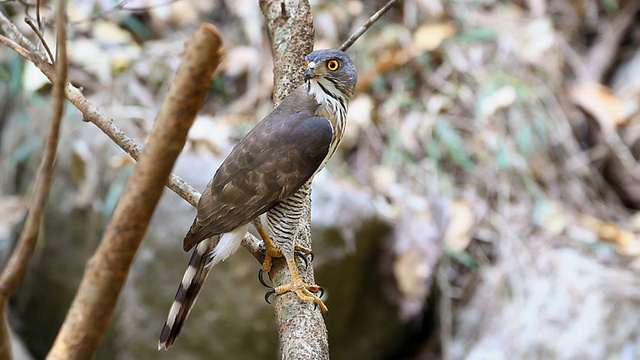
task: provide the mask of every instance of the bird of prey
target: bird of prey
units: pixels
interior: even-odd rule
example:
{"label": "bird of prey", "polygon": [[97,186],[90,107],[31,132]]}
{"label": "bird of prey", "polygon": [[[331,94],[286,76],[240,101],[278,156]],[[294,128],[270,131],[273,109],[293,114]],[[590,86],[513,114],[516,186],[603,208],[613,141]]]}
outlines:
{"label": "bird of prey", "polygon": [[[250,224],[254,224],[265,243],[266,254],[262,269],[270,271],[272,257],[285,257],[291,276],[291,283],[272,289],[278,295],[292,290],[301,299],[315,302],[323,312],[328,309],[316,294],[321,287],[304,283],[297,269],[294,254],[297,249],[294,243],[304,211],[303,204],[310,191],[310,184],[315,174],[323,168],[333,155],[342,138],[346,125],[347,106],[357,84],[357,71],[351,58],[343,51],[330,49],[315,51],[306,56],[304,74],[305,82],[287,96],[280,105],[254,127],[231,151],[208,184],[199,201],[196,217],[183,241],[184,251],[195,248],[160,335],[158,349],[168,349],[179,334],[192,308],[212,266],[224,260],[237,250]],[[261,215],[266,213],[266,228],[262,225]]]}

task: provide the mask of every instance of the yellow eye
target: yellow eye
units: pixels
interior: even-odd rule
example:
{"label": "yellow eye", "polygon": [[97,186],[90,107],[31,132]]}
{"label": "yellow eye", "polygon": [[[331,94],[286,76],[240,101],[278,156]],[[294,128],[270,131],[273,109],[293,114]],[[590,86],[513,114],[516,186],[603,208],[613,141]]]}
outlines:
{"label": "yellow eye", "polygon": [[326,67],[331,71],[337,71],[340,66],[340,62],[334,59],[333,59],[328,61]]}

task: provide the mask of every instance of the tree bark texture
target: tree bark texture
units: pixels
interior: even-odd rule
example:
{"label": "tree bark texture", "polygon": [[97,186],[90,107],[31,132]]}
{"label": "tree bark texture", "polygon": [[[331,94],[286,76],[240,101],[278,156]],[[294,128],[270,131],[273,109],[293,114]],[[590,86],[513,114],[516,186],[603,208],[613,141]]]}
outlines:
{"label": "tree bark texture", "polygon": [[[304,57],[313,50],[314,30],[310,6],[307,0],[292,1],[274,0],[261,0],[260,5],[271,41],[274,61],[274,101],[277,105],[293,90],[303,82]],[[294,293],[287,293],[276,297],[275,302],[276,323],[278,328],[282,358],[287,360],[300,359],[329,359],[328,335],[322,314],[313,303],[302,301]],[[310,229],[311,199],[306,197],[302,228],[295,244],[311,249],[311,233]],[[276,287],[290,282],[290,275],[283,259],[277,259],[269,275]],[[304,281],[308,283],[315,283],[312,263],[305,269],[299,268]]]}

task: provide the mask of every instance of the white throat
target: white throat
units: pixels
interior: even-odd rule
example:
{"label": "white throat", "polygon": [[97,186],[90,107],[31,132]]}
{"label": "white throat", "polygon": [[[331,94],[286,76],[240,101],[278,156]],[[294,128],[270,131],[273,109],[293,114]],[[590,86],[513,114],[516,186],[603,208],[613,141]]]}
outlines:
{"label": "white throat", "polygon": [[[314,97],[318,103],[326,106],[330,108],[334,113],[339,111],[340,107],[341,108],[347,105],[344,103],[345,99],[343,99],[339,90],[329,81],[323,81],[319,78],[320,79],[313,78],[308,81],[308,93]],[[342,99],[343,103],[339,100],[337,99]]]}

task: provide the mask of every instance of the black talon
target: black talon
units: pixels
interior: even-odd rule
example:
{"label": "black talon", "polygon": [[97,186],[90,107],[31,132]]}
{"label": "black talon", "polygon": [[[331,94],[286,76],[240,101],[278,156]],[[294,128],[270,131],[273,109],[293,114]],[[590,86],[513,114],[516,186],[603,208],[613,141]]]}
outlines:
{"label": "black talon", "polygon": [[273,288],[270,286],[265,282],[263,277],[264,273],[263,269],[260,269],[258,273],[258,279],[261,284],[265,287],[268,288]]}
{"label": "black talon", "polygon": [[322,298],[325,293],[325,289],[323,287],[319,287],[318,292],[318,298]]}
{"label": "black talon", "polygon": [[308,257],[310,257],[309,261],[312,262],[314,262],[312,261],[316,258],[315,257],[313,252],[309,252]]}
{"label": "black talon", "polygon": [[297,250],[299,251],[294,251],[294,256],[297,256],[303,260],[305,264],[305,269],[308,268],[309,260],[308,262],[307,254],[302,251]]}
{"label": "black talon", "polygon": [[274,294],[275,294],[276,290],[273,288],[271,288],[265,295],[264,299],[268,304],[272,304],[271,303],[269,300],[270,296]]}

